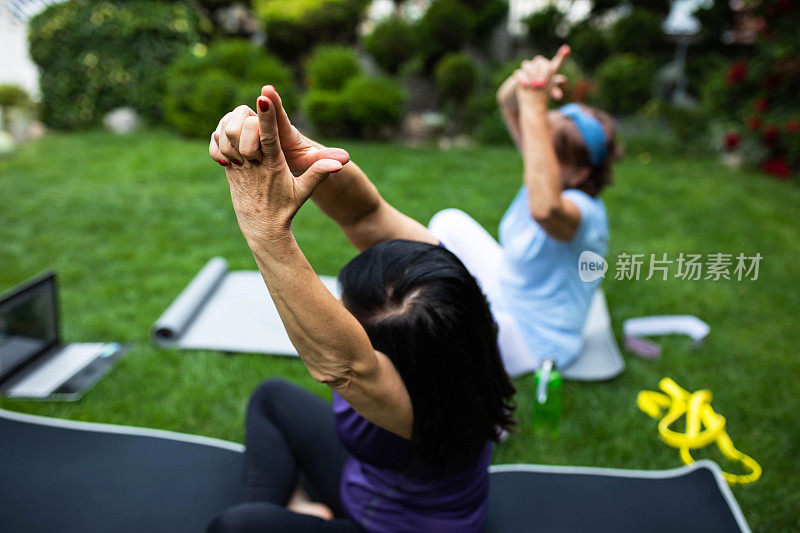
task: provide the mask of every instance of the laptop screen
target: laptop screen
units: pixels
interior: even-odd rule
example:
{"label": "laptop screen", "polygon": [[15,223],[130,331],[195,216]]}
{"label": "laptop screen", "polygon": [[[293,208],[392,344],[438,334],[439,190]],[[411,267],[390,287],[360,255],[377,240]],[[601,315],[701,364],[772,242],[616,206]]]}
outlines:
{"label": "laptop screen", "polygon": [[46,277],[21,290],[15,291],[0,300],[0,379],[4,378],[22,365],[58,342],[58,329],[55,290],[55,277],[51,274]]}

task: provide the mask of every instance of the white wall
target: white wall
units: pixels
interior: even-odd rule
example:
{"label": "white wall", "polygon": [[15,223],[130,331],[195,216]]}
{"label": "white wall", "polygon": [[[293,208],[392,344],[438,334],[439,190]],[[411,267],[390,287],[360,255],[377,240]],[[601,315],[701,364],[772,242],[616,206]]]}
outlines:
{"label": "white wall", "polygon": [[27,47],[27,27],[15,25],[4,19],[0,24],[0,73],[0,83],[12,83],[20,85],[34,95],[38,94],[38,70],[29,57]]}
{"label": "white wall", "polygon": [[50,4],[56,3],[62,0],[0,0],[0,83],[12,83],[20,85],[30,92],[34,97],[38,97],[39,91],[38,80],[39,76],[36,65],[32,62],[28,53],[27,32],[27,20]]}

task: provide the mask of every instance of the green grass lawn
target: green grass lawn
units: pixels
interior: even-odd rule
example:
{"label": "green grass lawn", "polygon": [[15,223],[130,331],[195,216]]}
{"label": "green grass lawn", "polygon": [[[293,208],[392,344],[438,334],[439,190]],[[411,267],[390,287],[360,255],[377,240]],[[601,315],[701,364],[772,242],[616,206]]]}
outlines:
{"label": "green grass lawn", "polygon": [[[524,462],[628,468],[669,468],[681,465],[677,452],[658,441],[656,423],[635,407],[637,391],[656,388],[660,377],[669,376],[689,390],[711,389],[714,408],[728,419],[728,430],[738,448],[758,460],[764,468],[763,479],[734,491],[752,527],[763,532],[800,529],[800,394],[800,358],[795,347],[800,339],[800,191],[795,183],[780,183],[755,173],[727,171],[712,159],[641,154],[631,146],[627,158],[618,165],[617,182],[605,195],[612,229],[611,258],[620,253],[761,253],[763,257],[758,281],[605,281],[605,286],[618,339],[623,319],[637,315],[682,313],[695,314],[712,325],[706,344],[693,350],[688,339],[664,338],[662,360],[650,362],[626,353],[627,372],[609,383],[564,385],[562,425],[558,436],[536,434],[531,425],[532,379],[518,380],[520,432],[495,450],[495,463]],[[253,269],[255,265],[236,224],[223,171],[207,157],[205,142],[184,140],[159,131],[119,138],[100,132],[50,136],[21,148],[18,155],[0,160],[0,292],[50,267],[59,273],[64,335],[67,341],[121,341],[132,348],[107,377],[77,403],[0,402],[3,408],[72,419],[155,427],[242,441],[243,413],[250,390],[264,378],[281,375],[326,396],[326,388],[312,381],[299,360],[261,355],[226,355],[214,352],[182,352],[159,349],[149,341],[149,327],[211,256],[226,256],[232,269]],[[494,232],[520,181],[522,163],[510,147],[441,150],[349,142],[343,143],[391,203],[422,222],[444,207],[461,207]],[[355,253],[335,226],[309,204],[297,217],[294,232],[317,273],[334,275]],[[715,450],[696,456],[720,459]],[[736,468],[721,459],[722,468]]]}

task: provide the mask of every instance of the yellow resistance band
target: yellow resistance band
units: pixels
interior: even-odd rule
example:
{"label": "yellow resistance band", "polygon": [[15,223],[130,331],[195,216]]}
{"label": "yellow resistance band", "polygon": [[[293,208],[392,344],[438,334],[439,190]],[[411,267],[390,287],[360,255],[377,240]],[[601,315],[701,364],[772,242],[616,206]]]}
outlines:
{"label": "yellow resistance band", "polygon": [[[749,473],[740,475],[723,472],[725,479],[732,484],[744,484],[754,482],[761,476],[762,468],[755,460],[735,448],[731,439],[725,430],[726,419],[714,411],[710,404],[712,397],[710,390],[702,390],[692,393],[686,391],[669,378],[663,378],[658,384],[663,393],[649,390],[640,391],[637,398],[637,405],[644,412],[653,418],[659,420],[658,429],[660,437],[667,445],[679,449],[682,461],[687,465],[695,462],[689,450],[705,447],[715,442],[723,455],[732,460],[740,462]],[[671,430],[670,426],[685,414],[685,432],[681,433]],[[666,415],[662,414],[663,409],[667,409]]]}

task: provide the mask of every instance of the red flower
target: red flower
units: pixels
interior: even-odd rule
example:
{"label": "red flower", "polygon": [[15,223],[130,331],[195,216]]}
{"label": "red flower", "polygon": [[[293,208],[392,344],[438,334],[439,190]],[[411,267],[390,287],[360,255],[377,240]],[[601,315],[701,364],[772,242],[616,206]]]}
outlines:
{"label": "red flower", "polygon": [[773,125],[769,125],[763,132],[762,137],[762,142],[767,146],[774,146],[777,142],[779,138],[779,131],[777,127]]}
{"label": "red flower", "polygon": [[771,158],[773,159],[768,159],[762,162],[761,167],[762,171],[777,177],[780,179],[787,179],[790,173],[790,168],[785,158]]}
{"label": "red flower", "polygon": [[736,131],[732,131],[725,134],[724,139],[724,147],[727,151],[731,151],[737,148],[740,143],[741,139],[741,135]]}
{"label": "red flower", "polygon": [[768,108],[768,102],[766,98],[757,98],[759,99],[755,100],[754,105],[755,109],[759,112],[766,112]]}
{"label": "red flower", "polygon": [[763,123],[762,119],[756,116],[749,118],[747,122],[747,127],[752,131],[759,131]]}
{"label": "red flower", "polygon": [[735,62],[729,69],[726,76],[726,82],[731,85],[741,82],[746,78],[747,74],[747,64],[744,62]]}
{"label": "red flower", "polygon": [[794,120],[790,120],[786,122],[785,128],[787,132],[792,133],[800,133],[800,121],[799,121],[795,119]]}

